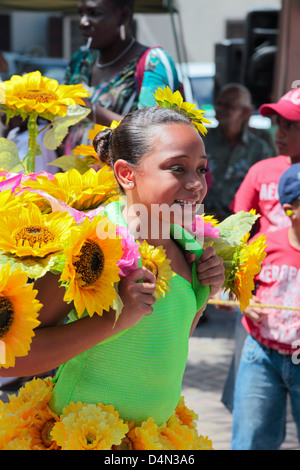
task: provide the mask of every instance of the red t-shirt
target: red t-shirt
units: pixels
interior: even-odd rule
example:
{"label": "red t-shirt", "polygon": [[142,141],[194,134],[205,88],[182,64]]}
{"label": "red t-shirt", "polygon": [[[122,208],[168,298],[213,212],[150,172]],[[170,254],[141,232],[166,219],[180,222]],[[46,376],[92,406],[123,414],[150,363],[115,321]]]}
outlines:
{"label": "red t-shirt", "polygon": [[[288,237],[289,226],[282,229],[268,233],[266,242],[267,246],[266,250],[267,254],[262,263],[262,268],[260,272],[256,277],[256,282],[258,286],[256,294],[263,304],[290,307],[300,307],[300,251],[291,246]],[[285,309],[281,310],[272,308],[266,308],[265,310],[268,315],[259,322],[253,322],[243,315],[242,322],[248,332],[255,338],[263,344],[271,348],[290,354],[298,348],[300,344],[292,343],[300,339],[300,311],[296,311]]]}
{"label": "red t-shirt", "polygon": [[287,156],[279,156],[272,158],[263,160],[258,162],[251,167],[236,194],[230,208],[235,214],[241,210],[249,212],[252,209],[256,209],[256,212],[261,215],[257,222],[256,232],[265,233],[281,228],[285,226],[290,226],[290,220],[286,215],[279,202],[277,189],[280,177],[291,165]]}

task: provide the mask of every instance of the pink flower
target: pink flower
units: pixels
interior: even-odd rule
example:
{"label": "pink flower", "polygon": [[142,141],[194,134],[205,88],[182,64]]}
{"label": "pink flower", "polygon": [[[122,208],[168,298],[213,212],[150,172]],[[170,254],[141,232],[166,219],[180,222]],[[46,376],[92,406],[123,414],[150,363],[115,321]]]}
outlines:
{"label": "pink flower", "polygon": [[[8,173],[5,175],[7,180],[0,182],[0,192],[6,190],[11,189],[12,193],[13,192],[18,188],[21,183],[22,178],[22,174],[10,174]],[[6,177],[8,176],[6,175],[14,175],[12,176]]]}
{"label": "pink flower", "polygon": [[219,236],[219,229],[216,227],[211,224],[213,223],[208,222],[204,222],[203,218],[201,216],[197,215],[196,215],[193,223],[191,226],[187,226],[184,228],[197,237],[197,238],[202,239],[206,237],[214,238],[218,238]]}
{"label": "pink flower", "polygon": [[32,180],[36,181],[36,178],[39,176],[43,176],[48,178],[48,180],[52,180],[53,179],[55,175],[52,174],[45,171],[41,171],[37,173],[32,173],[28,175],[23,175],[23,177],[22,181],[24,182],[28,180]]}
{"label": "pink flower", "polygon": [[121,260],[116,264],[120,267],[119,275],[124,277],[128,275],[133,271],[138,268],[139,260],[140,256],[138,244],[135,241],[133,236],[127,227],[117,226],[116,234],[122,237],[123,253]]}

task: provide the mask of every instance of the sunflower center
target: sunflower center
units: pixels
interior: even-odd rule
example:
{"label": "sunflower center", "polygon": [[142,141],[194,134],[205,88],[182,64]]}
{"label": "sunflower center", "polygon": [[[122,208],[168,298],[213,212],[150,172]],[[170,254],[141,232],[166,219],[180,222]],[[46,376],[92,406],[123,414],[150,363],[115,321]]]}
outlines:
{"label": "sunflower center", "polygon": [[102,273],[104,266],[104,255],[101,249],[97,243],[92,240],[87,240],[82,247],[80,255],[78,260],[74,264],[76,271],[81,277],[82,281],[87,285],[93,284],[98,280]]}
{"label": "sunflower center", "polygon": [[53,241],[55,237],[53,233],[47,228],[33,225],[28,225],[30,226],[24,227],[17,232],[14,237],[16,243],[20,246],[24,246],[26,241],[28,242],[32,248],[37,242],[40,248],[42,244],[46,244]]}
{"label": "sunflower center", "polygon": [[58,99],[57,95],[53,92],[48,90],[32,89],[28,89],[28,90],[20,95],[20,99],[34,100],[40,103],[49,103],[53,101]]}
{"label": "sunflower center", "polygon": [[158,268],[156,264],[151,260],[147,259],[145,259],[143,264],[150,272],[156,276],[158,275]]}
{"label": "sunflower center", "polygon": [[9,330],[13,321],[14,308],[12,302],[7,298],[3,296],[0,296],[0,338],[4,336]]}
{"label": "sunflower center", "polygon": [[54,426],[55,422],[55,420],[54,419],[50,419],[44,424],[41,430],[41,439],[46,448],[50,448],[53,443],[52,437],[51,436],[51,432]]}

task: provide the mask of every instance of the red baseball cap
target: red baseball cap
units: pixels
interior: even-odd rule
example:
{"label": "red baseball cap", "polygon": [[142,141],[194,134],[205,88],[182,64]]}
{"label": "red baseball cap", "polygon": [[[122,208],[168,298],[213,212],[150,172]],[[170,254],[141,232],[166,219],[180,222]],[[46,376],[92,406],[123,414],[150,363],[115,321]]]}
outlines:
{"label": "red baseball cap", "polygon": [[273,103],[265,104],[261,105],[259,109],[259,113],[263,116],[269,117],[278,114],[284,118],[288,120],[295,121],[300,121],[300,88],[296,88],[291,90],[279,99],[278,103]]}

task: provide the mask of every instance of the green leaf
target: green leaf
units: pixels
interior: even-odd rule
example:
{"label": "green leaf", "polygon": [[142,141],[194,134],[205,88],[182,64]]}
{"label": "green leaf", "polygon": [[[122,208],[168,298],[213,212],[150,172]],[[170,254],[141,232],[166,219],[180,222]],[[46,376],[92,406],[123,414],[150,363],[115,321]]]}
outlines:
{"label": "green leaf", "polygon": [[83,119],[87,117],[91,110],[83,107],[79,105],[71,106],[67,107],[67,112],[64,117],[60,116],[56,116],[51,123],[52,125],[51,129],[46,132],[44,136],[44,143],[45,147],[49,149],[54,150],[59,146],[68,133],[69,127],[75,125]]}
{"label": "green leaf", "polygon": [[217,226],[220,232],[220,238],[227,241],[229,245],[234,246],[240,245],[242,238],[251,231],[251,229],[256,220],[261,216],[255,215],[249,212],[241,211],[228,217]]}
{"label": "green leaf", "polygon": [[5,138],[0,138],[0,168],[6,171],[16,173],[24,172],[24,168],[22,162],[19,157],[19,152],[17,147],[15,143]]}
{"label": "green leaf", "polygon": [[60,168],[64,171],[68,171],[75,168],[75,169],[79,171],[80,174],[83,174],[90,169],[90,167],[96,163],[98,162],[95,158],[87,156],[87,157],[80,158],[76,156],[70,155],[65,155],[61,157],[60,157],[48,164],[48,165],[52,165],[56,166]]}
{"label": "green leaf", "polygon": [[20,257],[14,256],[8,253],[3,253],[3,251],[0,255],[0,267],[7,264],[8,261],[13,269],[14,269],[20,266],[24,272],[26,272],[29,278],[36,280],[42,277],[54,266],[57,254],[52,254],[47,256],[43,258],[33,257]]}

